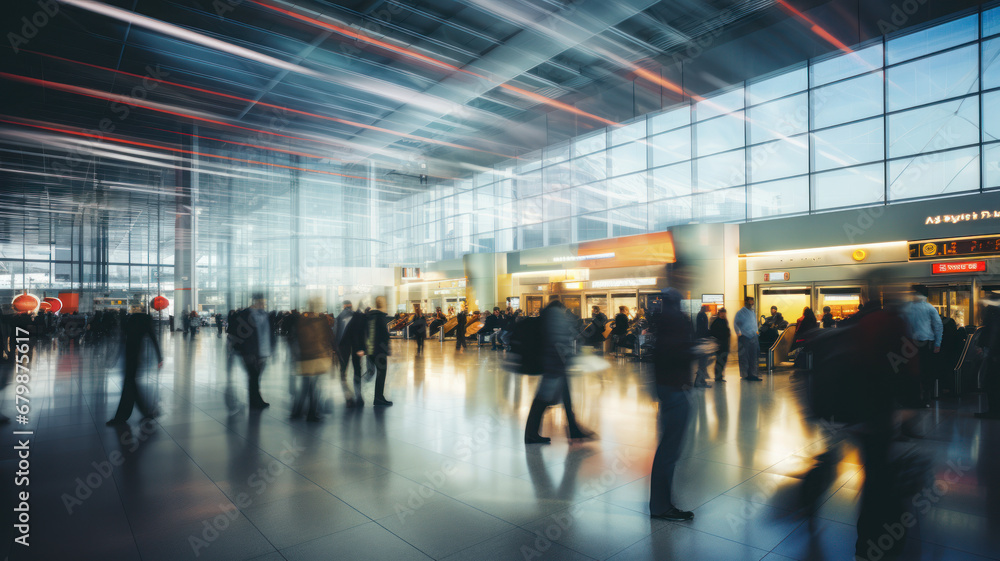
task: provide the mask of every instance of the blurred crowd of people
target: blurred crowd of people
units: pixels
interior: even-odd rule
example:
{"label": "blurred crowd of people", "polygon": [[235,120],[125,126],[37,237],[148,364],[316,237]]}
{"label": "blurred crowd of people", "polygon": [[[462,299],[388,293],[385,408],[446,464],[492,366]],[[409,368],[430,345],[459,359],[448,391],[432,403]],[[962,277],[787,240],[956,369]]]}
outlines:
{"label": "blurred crowd of people", "polygon": [[[527,317],[518,309],[494,307],[491,313],[469,312],[463,302],[459,310],[387,314],[385,297],[375,297],[373,309],[355,310],[352,301],[342,301],[339,314],[326,313],[322,299],[310,299],[306,311],[269,312],[264,294],[253,294],[251,306],[212,316],[219,337],[226,336],[227,402],[233,365],[240,361],[247,374],[247,406],[259,410],[270,406],[261,393],[261,379],[281,340],[294,367],[291,418],[317,422],[332,405],[319,386],[323,374],[338,374],[347,408],[364,408],[363,379],[375,378],[373,406],[392,406],[385,393],[392,332],[403,333],[416,342],[416,356],[422,356],[426,338],[453,331],[457,353],[466,351],[468,336],[496,351],[507,351],[517,373],[541,376],[523,429],[525,445],[548,444],[552,439],[539,433],[547,407],[563,405],[569,441],[597,439],[597,434],[581,425],[574,414],[568,373],[576,357],[622,346],[633,347],[628,338],[640,334],[649,339],[658,412],[659,441],[652,465],[649,509],[652,517],[676,521],[691,520],[695,514],[674,503],[674,476],[691,414],[693,388],[707,388],[711,363],[716,384],[724,382],[733,334],[736,338],[741,378],[759,382],[760,353],[792,326],[773,305],[768,316],[757,316],[754,298],[748,297],[730,325],[726,308],[703,306],[692,318],[682,311],[679,291],[664,289],[658,310],[631,315],[623,305],[612,320],[596,305],[588,321],[581,320],[555,295],[537,317]],[[916,420],[936,395],[937,384],[962,350],[966,333],[931,305],[922,286],[905,291],[883,285],[874,277],[856,314],[835,320],[827,307],[819,318],[807,306],[795,323],[791,351],[805,415],[828,433],[829,450],[819,455],[803,486],[802,506],[809,514],[831,481],[843,441],[855,443],[865,466],[856,551],[857,559],[889,559],[899,555],[907,540],[896,536],[890,548],[872,548],[885,528],[907,512],[906,493],[918,485],[923,470],[919,459],[895,456],[892,443],[903,438],[919,438]],[[164,364],[153,317],[138,305],[129,312],[110,310],[89,313],[5,315],[0,323],[5,365],[10,364],[15,328],[28,330],[34,347],[60,341],[72,346],[119,342],[124,362],[124,379],[119,407],[108,425],[125,424],[136,407],[145,419],[158,416],[157,404],[144,397],[137,383],[145,353],[154,352],[158,368]],[[977,341],[983,355],[989,408],[976,416],[1000,419],[1000,295],[989,294],[982,300],[984,324]],[[203,320],[195,313],[183,313],[182,330],[193,335]]]}

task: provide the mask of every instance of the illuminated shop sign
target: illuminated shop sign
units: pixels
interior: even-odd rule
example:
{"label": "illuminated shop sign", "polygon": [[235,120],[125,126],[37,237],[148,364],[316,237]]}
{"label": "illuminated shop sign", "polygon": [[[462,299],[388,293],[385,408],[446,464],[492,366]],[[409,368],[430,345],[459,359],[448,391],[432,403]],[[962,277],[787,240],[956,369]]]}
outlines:
{"label": "illuminated shop sign", "polygon": [[935,240],[909,243],[909,260],[937,259],[955,257],[1000,255],[1000,236],[991,236],[987,237]]}
{"label": "illuminated shop sign", "polygon": [[613,252],[609,252],[607,253],[603,253],[588,255],[566,256],[557,257],[552,260],[555,262],[575,262],[588,260],[607,259],[611,259],[617,255]]}
{"label": "illuminated shop sign", "polygon": [[823,297],[824,301],[829,302],[856,302],[860,300],[860,294],[824,294]]}
{"label": "illuminated shop sign", "polygon": [[993,219],[1000,219],[1000,210],[982,210],[980,211],[974,211],[970,213],[963,213],[951,215],[939,215],[926,217],[925,221],[925,225],[951,224],[955,224],[963,222]]}
{"label": "illuminated shop sign", "polygon": [[982,260],[978,261],[956,262],[932,263],[932,274],[954,274],[961,273],[986,272],[986,261]]}
{"label": "illuminated shop sign", "polygon": [[724,295],[720,294],[703,294],[701,297],[702,304],[724,304]]}
{"label": "illuminated shop sign", "polygon": [[401,277],[403,280],[416,279],[420,279],[420,268],[406,267],[401,269]]}
{"label": "illuminated shop sign", "polygon": [[657,279],[655,278],[630,278],[628,279],[598,280],[591,282],[591,287],[595,289],[602,288],[619,288],[630,287],[655,286]]}
{"label": "illuminated shop sign", "polygon": [[789,272],[774,272],[770,273],[764,273],[764,281],[767,282],[784,281],[788,281],[790,277]]}

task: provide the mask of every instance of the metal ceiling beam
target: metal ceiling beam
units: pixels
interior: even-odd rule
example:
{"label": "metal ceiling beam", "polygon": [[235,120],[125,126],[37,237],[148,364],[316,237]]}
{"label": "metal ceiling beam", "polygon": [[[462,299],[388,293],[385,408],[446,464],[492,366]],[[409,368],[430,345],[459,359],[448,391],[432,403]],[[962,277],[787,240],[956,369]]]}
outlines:
{"label": "metal ceiling beam", "polygon": [[[564,51],[582,44],[611,27],[631,17],[655,4],[660,0],[624,0],[614,3],[586,3],[568,8],[573,11],[571,19],[566,9],[552,13],[539,24],[553,31],[551,35],[543,36],[533,31],[523,30],[476,61],[475,66],[476,72],[491,78],[491,82],[479,81],[474,83],[468,76],[452,75],[427,90],[425,94],[451,100],[456,103],[467,104],[491,90],[501,83],[506,83]],[[393,115],[397,127],[405,125],[405,129],[396,128],[411,135],[446,115],[429,116],[425,113],[406,112],[405,116]],[[398,139],[368,130],[356,136],[372,142],[376,146],[385,147],[394,143]],[[564,37],[570,41],[558,41],[551,37]]]}

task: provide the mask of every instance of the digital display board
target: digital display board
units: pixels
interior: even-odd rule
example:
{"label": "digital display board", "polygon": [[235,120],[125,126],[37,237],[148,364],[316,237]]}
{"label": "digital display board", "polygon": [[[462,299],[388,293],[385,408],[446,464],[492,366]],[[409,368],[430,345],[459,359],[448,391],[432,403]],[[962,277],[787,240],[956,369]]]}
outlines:
{"label": "digital display board", "polygon": [[923,260],[956,257],[977,256],[1000,255],[1000,236],[951,240],[937,240],[909,243],[909,260]]}

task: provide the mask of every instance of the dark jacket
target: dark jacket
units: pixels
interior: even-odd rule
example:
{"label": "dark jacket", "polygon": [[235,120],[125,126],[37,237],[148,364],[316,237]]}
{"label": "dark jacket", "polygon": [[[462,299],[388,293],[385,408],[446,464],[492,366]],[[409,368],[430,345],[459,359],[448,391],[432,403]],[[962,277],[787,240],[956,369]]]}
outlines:
{"label": "dark jacket", "polygon": [[564,305],[557,300],[545,306],[539,317],[544,336],[543,355],[543,376],[548,377],[556,377],[565,376],[567,363],[572,353],[575,335]]}
{"label": "dark jacket", "polygon": [[366,353],[375,356],[383,355],[387,356],[391,355],[390,348],[390,338],[388,327],[389,318],[385,312],[375,308],[360,318],[366,319],[366,343],[371,343],[367,346]]}
{"label": "dark jacket", "polygon": [[462,330],[458,332],[464,334],[464,330],[467,324],[467,320],[468,316],[467,312],[461,311],[456,315],[457,321],[457,329]]}
{"label": "dark jacket", "polygon": [[824,329],[834,327],[836,323],[831,313],[825,313],[821,319],[821,324]]}
{"label": "dark jacket", "polygon": [[410,326],[410,336],[416,339],[425,339],[427,335],[427,319],[422,315],[418,315],[414,320]]}
{"label": "dark jacket", "polygon": [[667,307],[657,320],[656,341],[654,349],[655,376],[657,385],[671,387],[677,389],[685,388],[692,385],[692,375],[691,362],[694,357],[692,352],[693,342],[693,334],[689,318],[676,309]]}
{"label": "dark jacket", "polygon": [[608,322],[608,317],[602,312],[600,312],[593,317],[591,323],[584,332],[587,343],[596,344],[604,341],[604,331]]}
{"label": "dark jacket", "polygon": [[627,315],[623,313],[618,313],[615,317],[613,331],[612,329],[612,334],[615,335],[623,336],[627,334],[629,326],[629,321]]}
{"label": "dark jacket", "polygon": [[136,313],[128,316],[123,332],[123,345],[126,367],[137,365],[143,350],[143,339],[148,337],[160,363],[163,359],[157,339],[152,318],[148,313]]}
{"label": "dark jacket", "polygon": [[[260,346],[257,322],[252,318],[253,308],[246,308],[236,314],[234,322],[230,324],[227,331],[234,346],[244,358],[260,358]],[[273,355],[277,341],[273,323],[274,315],[268,314],[267,331],[264,336],[270,338],[270,344]]]}
{"label": "dark jacket", "polygon": [[492,333],[493,329],[500,327],[499,322],[500,317],[490,314],[485,318],[483,328],[483,333]]}
{"label": "dark jacket", "polygon": [[710,336],[708,317],[707,313],[701,310],[696,316],[695,336],[699,338],[706,338]]}
{"label": "dark jacket", "polygon": [[727,350],[730,348],[731,340],[731,330],[727,320],[717,316],[712,322],[709,330],[711,337],[717,340],[720,346],[720,350]]}
{"label": "dark jacket", "polygon": [[349,311],[345,309],[341,313],[336,319],[335,324],[335,334],[338,352],[345,356],[361,351],[365,351],[365,340],[366,334],[365,323],[365,315],[359,312]]}
{"label": "dark jacket", "polygon": [[782,330],[788,327],[788,322],[784,320],[783,316],[780,312],[776,312],[774,316],[767,316],[764,323],[772,325],[775,329]]}

